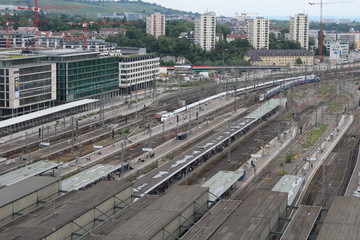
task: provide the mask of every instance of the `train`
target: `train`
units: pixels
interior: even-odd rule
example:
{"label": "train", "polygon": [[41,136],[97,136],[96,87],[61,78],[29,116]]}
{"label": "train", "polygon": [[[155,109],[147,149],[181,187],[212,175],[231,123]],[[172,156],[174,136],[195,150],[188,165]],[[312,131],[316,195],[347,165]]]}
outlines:
{"label": "train", "polygon": [[235,95],[233,94],[240,95],[246,92],[251,92],[257,90],[274,86],[278,86],[270,90],[264,94],[260,94],[260,101],[263,101],[281,91],[281,89],[286,89],[292,86],[299,85],[305,83],[312,82],[321,80],[315,75],[307,75],[305,76],[295,77],[271,81],[242,88],[234,90],[222,92],[218,94],[209,97],[190,104],[175,110],[173,112],[169,112],[161,115],[160,121],[163,122],[168,121],[168,120],[197,106],[204,105],[213,100],[219,98],[223,97],[227,95]]}
{"label": "train", "polygon": [[282,91],[292,87],[295,86],[307,83],[319,81],[321,79],[315,75],[305,75],[307,76],[302,76],[289,79],[286,81],[283,82],[279,81],[280,85],[276,86],[276,87],[269,90],[265,93],[260,95],[259,100],[262,101],[263,101],[269,98]]}

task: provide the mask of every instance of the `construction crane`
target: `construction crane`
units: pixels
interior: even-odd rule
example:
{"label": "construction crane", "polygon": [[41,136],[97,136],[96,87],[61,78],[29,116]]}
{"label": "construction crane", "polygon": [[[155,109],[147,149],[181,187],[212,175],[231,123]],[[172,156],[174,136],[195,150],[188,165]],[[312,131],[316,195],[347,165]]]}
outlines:
{"label": "construction crane", "polygon": [[343,2],[345,1],[337,2],[324,2],[321,0],[319,1],[321,2],[309,2],[309,5],[320,5],[320,16],[319,33],[319,44],[318,42],[319,56],[320,62],[324,61],[323,60],[322,47],[323,49],[323,33],[322,29],[323,17],[323,5],[332,4],[351,3],[349,2]]}
{"label": "construction crane", "polygon": [[0,22],[0,23],[4,23],[5,25],[5,46],[6,48],[10,48],[9,35],[9,23],[19,23],[24,21],[9,21],[8,16],[8,12],[5,12],[5,16],[4,20],[5,20],[4,22]]}
{"label": "construction crane", "polygon": [[84,38],[84,44],[83,49],[86,50],[88,49],[88,27],[94,25],[125,25],[134,24],[138,24],[138,22],[115,22],[97,21],[85,21],[83,22],[69,22],[66,24],[71,25],[79,25],[83,27],[84,35],[83,40]]}

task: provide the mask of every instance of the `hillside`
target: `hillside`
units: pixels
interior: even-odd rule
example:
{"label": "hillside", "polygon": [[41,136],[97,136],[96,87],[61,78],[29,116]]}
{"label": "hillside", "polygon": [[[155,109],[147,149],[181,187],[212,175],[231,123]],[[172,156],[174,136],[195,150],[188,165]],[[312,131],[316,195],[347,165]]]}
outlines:
{"label": "hillside", "polygon": [[[159,5],[151,3],[139,1],[125,1],[113,3],[93,3],[80,1],[62,0],[38,0],[39,7],[44,6],[63,6],[67,7],[74,6],[83,6],[88,8],[78,9],[52,9],[46,10],[47,12],[67,14],[72,15],[92,17],[96,17],[96,13],[106,13],[111,14],[115,12],[118,13],[140,13],[144,15],[149,15],[154,12],[159,12],[165,14],[192,14],[192,13],[181,11],[163,7]],[[0,4],[27,5],[33,6],[33,0],[0,0]]]}

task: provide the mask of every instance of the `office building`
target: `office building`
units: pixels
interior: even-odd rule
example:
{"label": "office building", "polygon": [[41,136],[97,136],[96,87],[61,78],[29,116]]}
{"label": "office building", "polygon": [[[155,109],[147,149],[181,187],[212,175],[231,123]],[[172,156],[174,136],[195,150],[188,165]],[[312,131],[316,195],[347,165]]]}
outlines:
{"label": "office building", "polygon": [[308,51],[309,45],[309,18],[307,14],[298,14],[294,17],[291,17],[290,22],[290,40],[298,41],[300,43],[301,47],[307,49]]}
{"label": "office building", "polygon": [[18,116],[51,107],[56,99],[56,64],[47,62],[40,56],[29,54],[23,54],[22,51],[9,51],[0,53],[0,119],[2,120]]}
{"label": "office building", "polygon": [[140,54],[138,55],[126,55],[118,57],[119,65],[119,82],[120,94],[130,94],[134,91],[141,89],[154,87],[154,80],[158,77],[160,69],[160,59],[154,54]]}
{"label": "office building", "polygon": [[250,19],[248,21],[248,40],[252,46],[256,49],[269,49],[269,29],[270,21],[271,20],[260,17],[256,17],[258,18]]}
{"label": "office building", "polygon": [[207,51],[209,51],[213,49],[215,49],[216,33],[216,14],[213,12],[207,12],[199,17],[195,22],[195,43],[199,45],[203,49]]}
{"label": "office building", "polygon": [[166,19],[164,14],[161,14],[157,12],[152,14],[147,18],[146,25],[147,34],[149,34],[154,36],[157,38],[160,36],[165,35],[165,33]]}
{"label": "office building", "polygon": [[57,104],[61,104],[87,98],[100,99],[108,99],[114,96],[118,95],[119,75],[119,68],[118,57],[113,56],[101,57],[99,52],[92,52],[80,50],[64,49],[58,50],[40,51],[39,54],[44,55],[48,61],[56,63],[57,75]]}

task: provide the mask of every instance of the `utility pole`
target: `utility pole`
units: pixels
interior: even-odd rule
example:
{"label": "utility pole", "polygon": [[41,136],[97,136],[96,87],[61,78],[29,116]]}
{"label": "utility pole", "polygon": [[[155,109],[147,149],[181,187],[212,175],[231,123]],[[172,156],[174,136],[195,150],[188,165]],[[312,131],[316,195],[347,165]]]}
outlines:
{"label": "utility pole", "polygon": [[[231,136],[229,136],[228,141],[228,157],[227,162],[230,163],[231,161]],[[229,131],[230,133],[231,124],[229,119],[228,122]]]}

